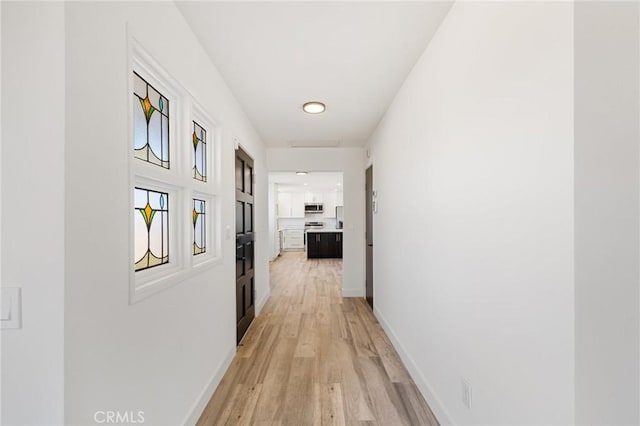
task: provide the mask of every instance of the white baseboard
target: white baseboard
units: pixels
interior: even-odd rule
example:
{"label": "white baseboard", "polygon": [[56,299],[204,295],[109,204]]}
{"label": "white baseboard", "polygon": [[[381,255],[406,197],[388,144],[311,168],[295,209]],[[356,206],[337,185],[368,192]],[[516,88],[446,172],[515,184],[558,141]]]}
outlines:
{"label": "white baseboard", "polygon": [[387,321],[382,313],[374,306],[374,314],[390,339],[404,364],[407,368],[412,378],[439,422],[442,426],[455,424],[451,417],[439,398],[438,398],[413,359],[408,353],[402,344],[401,344],[392,328]]}
{"label": "white baseboard", "polygon": [[343,288],[342,292],[342,296],[345,297],[364,297],[364,291],[361,289],[347,288]]}
{"label": "white baseboard", "polygon": [[192,407],[182,424],[186,426],[194,426],[197,422],[216,389],[230,365],[236,353],[236,347],[234,346],[229,351],[209,381]]}

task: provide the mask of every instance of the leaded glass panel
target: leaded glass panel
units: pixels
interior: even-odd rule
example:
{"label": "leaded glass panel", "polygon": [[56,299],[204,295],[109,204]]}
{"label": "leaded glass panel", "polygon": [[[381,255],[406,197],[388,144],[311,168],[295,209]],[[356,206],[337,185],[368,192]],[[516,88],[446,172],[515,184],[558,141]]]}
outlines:
{"label": "leaded glass panel", "polygon": [[192,141],[194,148],[193,178],[200,181],[205,182],[207,181],[206,146],[206,131],[197,123],[193,120],[193,128]]}
{"label": "leaded glass panel", "polygon": [[134,122],[134,154],[136,158],[159,166],[168,169],[170,168],[169,153],[169,100],[134,71],[134,93],[133,100]]}
{"label": "leaded glass panel", "polygon": [[167,193],[141,188],[134,188],[135,208],[134,217],[135,239],[135,271],[139,271],[164,264],[169,262],[169,197]]}
{"label": "leaded glass panel", "polygon": [[193,199],[193,208],[192,215],[194,230],[193,255],[201,254],[206,252],[206,201],[198,199]]}

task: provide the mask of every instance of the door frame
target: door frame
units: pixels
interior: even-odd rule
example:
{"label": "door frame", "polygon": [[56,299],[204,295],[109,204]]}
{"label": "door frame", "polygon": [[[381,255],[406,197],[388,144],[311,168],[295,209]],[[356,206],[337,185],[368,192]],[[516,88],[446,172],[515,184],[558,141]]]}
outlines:
{"label": "door frame", "polygon": [[375,199],[375,192],[373,188],[373,164],[370,164],[365,170],[365,298],[373,311],[374,305],[374,291],[373,252],[374,236],[373,229],[373,219],[375,211],[374,207]]}

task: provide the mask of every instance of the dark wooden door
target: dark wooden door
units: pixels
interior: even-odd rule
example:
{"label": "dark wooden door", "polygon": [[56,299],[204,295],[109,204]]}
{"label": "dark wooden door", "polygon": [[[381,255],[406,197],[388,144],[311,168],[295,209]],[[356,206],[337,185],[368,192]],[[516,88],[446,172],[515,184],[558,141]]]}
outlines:
{"label": "dark wooden door", "polygon": [[372,224],[373,220],[373,166],[371,166],[366,169],[365,180],[366,213],[365,217],[366,231],[366,300],[373,310],[373,228]]}
{"label": "dark wooden door", "polygon": [[237,322],[237,342],[239,343],[255,316],[255,308],[254,301],[255,297],[254,278],[254,249],[255,245],[254,232],[254,187],[253,160],[241,149],[237,149],[236,154],[235,165],[236,187],[236,300]]}

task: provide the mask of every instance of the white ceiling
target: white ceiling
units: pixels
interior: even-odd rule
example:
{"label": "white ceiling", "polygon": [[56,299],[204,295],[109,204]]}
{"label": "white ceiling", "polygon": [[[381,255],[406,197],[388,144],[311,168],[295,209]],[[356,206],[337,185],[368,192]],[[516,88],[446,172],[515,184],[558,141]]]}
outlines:
{"label": "white ceiling", "polygon": [[[407,75],[423,51],[451,6],[450,1],[407,2],[244,2],[178,1],[177,5],[234,93],[267,146],[319,145],[362,146],[385,112]],[[310,99],[326,102],[327,110],[324,114],[310,115],[302,112],[301,105]]]}

